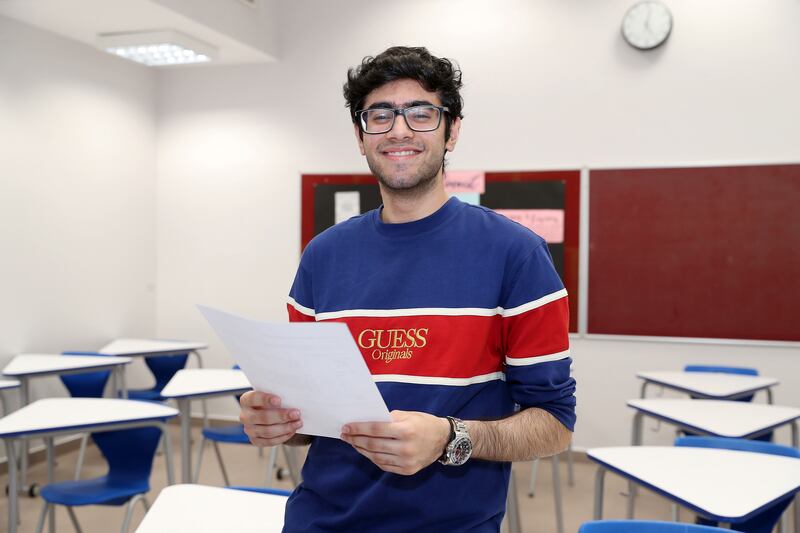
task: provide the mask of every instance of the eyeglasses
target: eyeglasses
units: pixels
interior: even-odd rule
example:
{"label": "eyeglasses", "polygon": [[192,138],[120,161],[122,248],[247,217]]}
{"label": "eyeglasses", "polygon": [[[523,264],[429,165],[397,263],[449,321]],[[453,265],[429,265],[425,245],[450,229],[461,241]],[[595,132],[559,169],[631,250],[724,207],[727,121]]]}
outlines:
{"label": "eyeglasses", "polygon": [[356,111],[359,127],[363,133],[372,134],[380,134],[388,132],[394,127],[395,119],[398,114],[403,116],[409,129],[416,132],[427,132],[436,130],[440,126],[442,114],[450,110],[446,107],[431,105],[421,105],[401,109],[395,108],[374,108]]}

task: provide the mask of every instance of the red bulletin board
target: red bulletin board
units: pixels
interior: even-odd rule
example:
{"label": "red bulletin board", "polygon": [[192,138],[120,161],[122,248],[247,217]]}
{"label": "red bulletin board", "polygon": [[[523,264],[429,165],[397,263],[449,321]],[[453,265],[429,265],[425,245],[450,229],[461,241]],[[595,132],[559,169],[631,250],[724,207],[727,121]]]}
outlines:
{"label": "red bulletin board", "polygon": [[588,333],[680,337],[800,341],[800,165],[771,165],[727,167],[599,170],[590,173]]}
{"label": "red bulletin board", "polygon": [[[564,209],[564,238],[563,253],[562,278],[570,297],[570,332],[577,332],[578,304],[578,268],[580,189],[580,170],[564,170],[559,171],[491,172],[485,172],[487,193],[481,196],[481,204],[491,208],[511,208],[542,207],[535,205],[537,199],[523,193],[511,198],[511,204],[495,205],[483,202],[500,202],[509,200],[509,191],[513,191],[517,184],[520,191],[525,191],[524,185],[539,182],[563,183],[563,206],[557,206]],[[303,249],[322,228],[315,221],[315,214],[320,206],[315,206],[315,190],[319,185],[361,188],[372,185],[377,191],[377,181],[369,174],[302,175],[301,208],[301,245]]]}

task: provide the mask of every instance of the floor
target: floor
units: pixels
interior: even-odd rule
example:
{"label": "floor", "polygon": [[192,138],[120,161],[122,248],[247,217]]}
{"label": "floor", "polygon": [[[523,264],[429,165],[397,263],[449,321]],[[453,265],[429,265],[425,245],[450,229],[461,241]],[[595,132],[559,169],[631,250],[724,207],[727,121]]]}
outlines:
{"label": "floor", "polygon": [[[519,497],[522,531],[526,533],[556,533],[551,462],[543,459],[539,466],[535,496],[530,498],[527,494],[531,475],[531,463],[519,463],[514,465]],[[561,461],[562,494],[564,515],[564,532],[575,533],[583,522],[592,519],[595,466],[584,458],[577,457],[574,466],[574,485],[569,487],[567,480],[566,459]],[[257,448],[235,445],[220,445],[231,483],[241,485],[264,485],[268,453],[260,457]],[[124,514],[123,508],[113,507],[76,508],[76,514],[85,533],[105,533],[120,530]],[[604,518],[623,518],[625,514],[625,496],[626,484],[618,477],[610,473],[606,477],[605,506]],[[669,520],[671,507],[665,499],[646,491],[641,491],[637,503],[637,518]],[[40,499],[21,496],[21,533],[34,532],[42,505]],[[222,486],[222,476],[212,449],[208,447],[205,452],[199,483]],[[152,490],[148,497],[152,503],[160,489],[166,485],[166,469],[163,455],[158,455],[151,480]],[[58,456],[56,480],[70,479],[77,459],[77,451]],[[105,474],[105,463],[96,451],[90,451],[81,477],[88,478]],[[41,483],[46,482],[46,466],[39,462],[30,468],[29,481]],[[60,532],[72,532],[73,528],[64,508],[58,508],[56,521]],[[0,532],[6,532],[7,499],[0,499]],[[176,449],[176,477],[180,479],[180,459],[177,453],[179,442],[178,427],[173,429],[172,442]],[[135,511],[130,531],[135,531],[145,512],[140,504]],[[291,488],[289,480],[273,480],[272,487]],[[681,516],[683,520],[690,520],[690,514],[684,510]],[[5,479],[0,478],[0,483],[5,484]],[[279,465],[283,459],[279,453]]]}

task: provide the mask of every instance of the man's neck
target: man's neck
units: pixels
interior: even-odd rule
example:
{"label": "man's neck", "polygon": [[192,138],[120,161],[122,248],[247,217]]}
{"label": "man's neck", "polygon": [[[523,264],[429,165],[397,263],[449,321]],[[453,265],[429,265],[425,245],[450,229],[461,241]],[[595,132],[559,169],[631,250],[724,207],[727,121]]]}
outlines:
{"label": "man's neck", "polygon": [[416,194],[403,194],[380,187],[384,207],[381,213],[381,220],[385,223],[394,224],[411,222],[422,219],[438,211],[448,201],[448,196],[444,189],[443,182],[441,178],[434,187],[420,195]]}

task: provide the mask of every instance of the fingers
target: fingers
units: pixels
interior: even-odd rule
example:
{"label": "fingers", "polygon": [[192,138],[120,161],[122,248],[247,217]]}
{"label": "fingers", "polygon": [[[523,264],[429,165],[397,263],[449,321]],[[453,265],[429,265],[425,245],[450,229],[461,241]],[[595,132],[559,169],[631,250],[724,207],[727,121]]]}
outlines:
{"label": "fingers", "polygon": [[276,395],[260,391],[248,391],[243,394],[240,399],[240,405],[243,407],[261,408],[274,407],[280,407],[281,403],[281,399]]}
{"label": "fingers", "polygon": [[294,436],[303,425],[299,409],[289,408],[281,408],[281,399],[276,395],[259,391],[250,391],[242,395],[240,402],[241,407],[239,419],[252,444],[259,446],[272,446],[284,443]]}
{"label": "fingers", "polygon": [[355,423],[349,423],[342,427],[342,434],[347,435],[360,435],[373,437],[392,438],[397,438],[401,436],[399,432],[403,429],[394,423],[378,422],[359,422]]}

